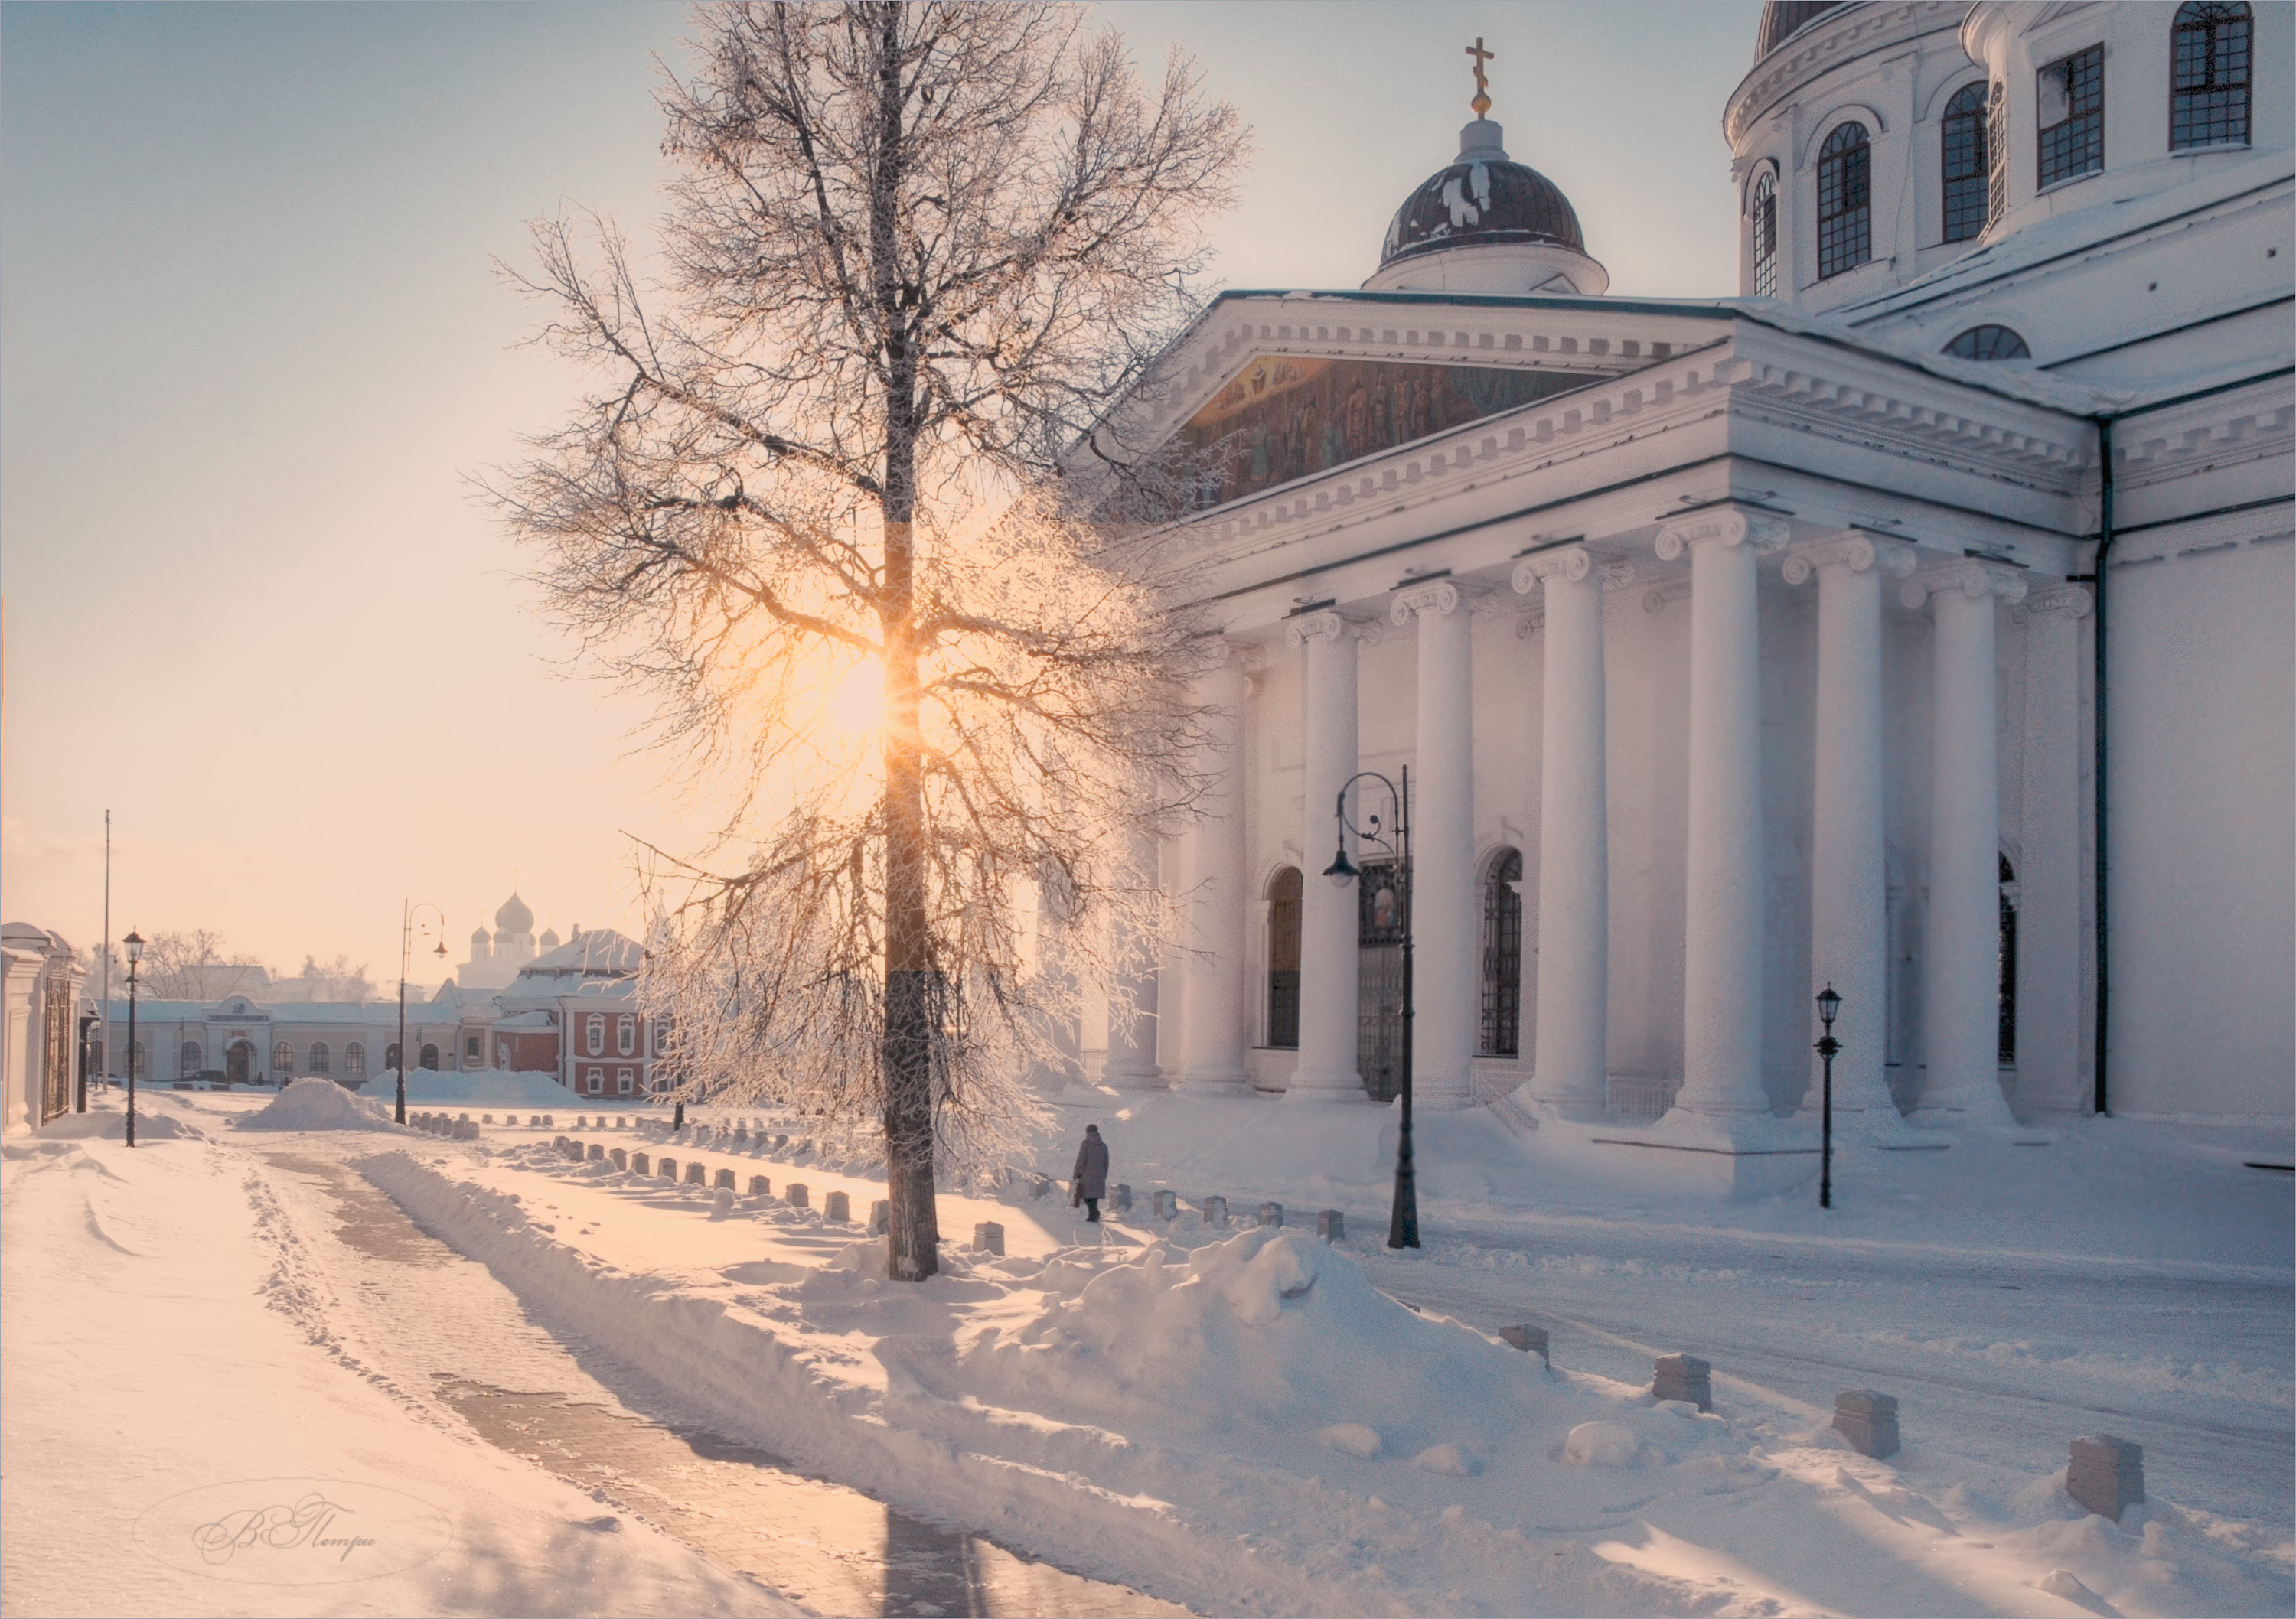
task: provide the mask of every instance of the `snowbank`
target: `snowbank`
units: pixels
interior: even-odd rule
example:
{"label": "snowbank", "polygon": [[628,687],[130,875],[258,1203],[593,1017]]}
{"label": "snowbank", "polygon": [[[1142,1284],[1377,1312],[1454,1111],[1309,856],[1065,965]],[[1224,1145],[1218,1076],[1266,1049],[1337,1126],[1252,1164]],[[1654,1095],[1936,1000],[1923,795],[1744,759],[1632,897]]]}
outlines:
{"label": "snowbank", "polygon": [[[64,1115],[40,1127],[35,1133],[40,1139],[54,1141],[97,1139],[124,1141],[126,1116],[125,1108],[117,1104],[92,1105],[89,1112]],[[201,1132],[188,1122],[163,1112],[153,1111],[148,1105],[138,1108],[135,1133],[139,1143],[175,1139],[204,1139]]]}
{"label": "snowbank", "polygon": [[291,1081],[261,1109],[238,1118],[236,1128],[266,1130],[381,1130],[393,1128],[389,1112],[374,1101],[356,1097],[327,1078],[304,1077]]}
{"label": "snowbank", "polygon": [[[490,1069],[454,1072],[418,1069],[406,1075],[406,1095],[409,1102],[529,1108],[554,1108],[570,1104],[578,1099],[548,1073]],[[387,1069],[375,1083],[375,1093],[395,1095],[396,1076]],[[579,1099],[594,1107],[602,1099]]]}
{"label": "snowbank", "polygon": [[947,1250],[946,1273],[922,1287],[882,1280],[881,1247],[774,1200],[675,1188],[534,1149],[469,1155],[447,1171],[394,1151],[361,1167],[429,1229],[488,1265],[546,1322],[651,1369],[706,1410],[711,1425],[926,1516],[961,1522],[1078,1569],[1213,1611],[1396,1613],[2026,1612],[2048,1597],[2108,1603],[2125,1613],[2267,1613],[2287,1607],[2284,1536],[2155,1501],[2112,1525],[2087,1517],[2062,1493],[2062,1474],[2022,1474],[2012,1492],[1927,1457],[1919,1475],[1855,1454],[1832,1431],[1724,1404],[1712,1414],[1526,1355],[1445,1318],[1411,1312],[1370,1285],[1350,1254],[1292,1230],[1213,1231],[1190,1253],[1164,1235],[997,1260]]}

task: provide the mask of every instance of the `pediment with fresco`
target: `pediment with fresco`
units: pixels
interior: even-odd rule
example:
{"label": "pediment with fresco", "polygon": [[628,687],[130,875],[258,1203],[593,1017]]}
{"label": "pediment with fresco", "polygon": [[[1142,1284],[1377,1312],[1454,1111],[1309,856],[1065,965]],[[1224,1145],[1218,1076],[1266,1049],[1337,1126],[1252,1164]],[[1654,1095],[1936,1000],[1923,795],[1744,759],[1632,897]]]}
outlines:
{"label": "pediment with fresco", "polygon": [[1218,470],[1203,481],[1200,504],[1218,505],[1580,387],[1597,379],[1587,372],[1403,363],[1263,355],[1255,356],[1179,429],[1181,446]]}

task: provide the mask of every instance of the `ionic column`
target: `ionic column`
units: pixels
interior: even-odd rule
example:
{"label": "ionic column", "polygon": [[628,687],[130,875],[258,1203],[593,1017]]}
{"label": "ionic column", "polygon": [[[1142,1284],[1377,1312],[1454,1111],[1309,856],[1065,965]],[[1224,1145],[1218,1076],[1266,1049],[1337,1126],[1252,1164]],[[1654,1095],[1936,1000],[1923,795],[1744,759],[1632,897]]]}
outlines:
{"label": "ionic column", "polygon": [[1183,879],[1190,954],[1185,965],[1185,1067],[1180,1088],[1193,1093],[1237,1094],[1249,1090],[1245,1064],[1244,985],[1247,895],[1243,790],[1244,710],[1248,683],[1239,649],[1231,649],[1226,660],[1205,675],[1196,691],[1205,744],[1198,765],[1204,780],[1196,818],[1185,838]]}
{"label": "ionic column", "polygon": [[1414,954],[1412,1077],[1414,1104],[1437,1108],[1466,1107],[1470,1100],[1469,1063],[1475,1043],[1480,984],[1474,863],[1471,609],[1454,584],[1442,580],[1405,590],[1393,601],[1390,614],[1397,626],[1418,623],[1415,769],[1413,781],[1410,914]]}
{"label": "ionic column", "polygon": [[1608,868],[1603,595],[1632,581],[1631,564],[1599,567],[1583,546],[1571,546],[1525,558],[1514,569],[1513,588],[1526,594],[1543,587],[1545,612],[1538,918],[1537,1017],[1531,1097],[1572,1117],[1600,1117],[1607,1099]]}
{"label": "ionic column", "polygon": [[1934,597],[1931,837],[1923,999],[1926,1075],[1921,1108],[1952,1120],[2012,1126],[2014,1122],[1999,1089],[1997,1058],[1999,861],[1996,601],[2021,601],[2025,582],[2015,570],[1964,559],[1915,575],[1900,592],[1909,608]]}
{"label": "ionic column", "polygon": [[1336,844],[1333,805],[1337,794],[1357,768],[1357,627],[1333,611],[1323,611],[1294,620],[1287,626],[1287,642],[1302,651],[1304,666],[1303,876],[1300,1051],[1286,1100],[1297,1101],[1359,1101],[1366,1099],[1358,1070],[1358,923],[1355,889],[1339,887],[1320,874]]}
{"label": "ionic column", "polygon": [[[1883,795],[1882,643],[1882,579],[1885,573],[1902,580],[1914,570],[1915,558],[1903,545],[1854,533],[1799,548],[1784,561],[1784,577],[1791,585],[1818,579],[1813,836],[1811,995],[1830,984],[1842,1000],[1835,1033],[1843,1048],[1833,1064],[1835,1128],[1850,1136],[1884,1136],[1903,1124],[1887,1084],[1884,1060],[1888,948]],[[1816,1091],[1806,1108],[1816,1111]]]}
{"label": "ionic column", "polygon": [[2079,585],[2063,585],[2031,593],[2022,605],[2026,640],[2022,815],[2021,832],[2017,1068],[2020,1096],[2054,1110],[2079,1110],[2087,1102],[2080,1082],[2081,918],[2083,877],[2079,832],[2083,821],[2079,789],[2082,664],[2078,625],[2094,605],[2090,592]]}
{"label": "ionic column", "polygon": [[[1128,919],[1120,913],[1111,922],[1111,946],[1116,966],[1116,984],[1108,1010],[1107,1055],[1103,1075],[1108,1085],[1121,1090],[1161,1089],[1163,1082],[1158,1061],[1159,990],[1155,936],[1143,918]],[[1131,832],[1127,887],[1152,888],[1159,878],[1159,840],[1152,828],[1141,827]]]}
{"label": "ionic column", "polygon": [[1726,1117],[1767,1116],[1771,1109],[1761,1075],[1761,997],[1764,954],[1757,554],[1783,536],[1781,528],[1745,511],[1725,509],[1669,526],[1658,538],[1658,555],[1669,560],[1689,553],[1692,575],[1685,912],[1684,1083],[1676,1107],[1691,1113]]}

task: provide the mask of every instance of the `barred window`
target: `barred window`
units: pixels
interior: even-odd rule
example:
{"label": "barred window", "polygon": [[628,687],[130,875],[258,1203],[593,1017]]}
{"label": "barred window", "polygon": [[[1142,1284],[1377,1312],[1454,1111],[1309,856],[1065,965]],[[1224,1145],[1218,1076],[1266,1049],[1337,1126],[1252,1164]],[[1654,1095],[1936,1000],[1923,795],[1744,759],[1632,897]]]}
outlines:
{"label": "barred window", "polygon": [[1987,323],[1964,331],[1946,345],[1942,352],[1949,356],[1973,361],[1989,361],[2030,358],[2030,351],[2022,336],[2012,329],[1997,323]]}
{"label": "barred window", "polygon": [[2100,43],[2043,68],[2038,75],[2038,186],[2042,189],[2103,168],[2103,150],[2104,86],[2103,70],[2103,47]]}
{"label": "barred window", "polygon": [[2007,210],[2009,168],[2005,81],[1995,81],[1988,91],[1987,131],[1988,168],[1987,228],[1998,222]]}
{"label": "barred window", "polygon": [[1520,1054],[1523,911],[1520,887],[1524,866],[1521,852],[1509,848],[1492,860],[1485,881],[1482,937],[1482,988],[1480,1055],[1512,1057]]}
{"label": "barred window", "polygon": [[2246,144],[2250,138],[2252,23],[2250,5],[2192,0],[2177,10],[2173,27],[2173,62],[2170,143],[2172,151],[2220,144]]}
{"label": "barred window", "polygon": [[1866,128],[1852,121],[1838,127],[1826,139],[1820,151],[1817,177],[1818,273],[1823,280],[1866,263],[1871,258],[1871,148]]}
{"label": "barred window", "polygon": [[285,1041],[278,1041],[275,1045],[273,1055],[273,1067],[275,1072],[282,1074],[292,1073],[294,1065],[294,1054],[292,1045]]}
{"label": "barred window", "polygon": [[1752,255],[1752,292],[1759,297],[1776,297],[1777,218],[1775,175],[1766,167],[1755,182],[1750,212]]}
{"label": "barred window", "polygon": [[351,1042],[347,1043],[344,1052],[345,1073],[348,1075],[360,1075],[365,1072],[365,1053],[363,1042]]}
{"label": "barred window", "polygon": [[332,1055],[329,1044],[323,1042],[315,1042],[310,1048],[307,1066],[308,1073],[317,1075],[330,1075]]}
{"label": "barred window", "polygon": [[1985,230],[1990,211],[1990,167],[1988,132],[1987,86],[1980,83],[1964,86],[1948,102],[1942,121],[1942,151],[1943,241],[1954,242],[1975,239]]}

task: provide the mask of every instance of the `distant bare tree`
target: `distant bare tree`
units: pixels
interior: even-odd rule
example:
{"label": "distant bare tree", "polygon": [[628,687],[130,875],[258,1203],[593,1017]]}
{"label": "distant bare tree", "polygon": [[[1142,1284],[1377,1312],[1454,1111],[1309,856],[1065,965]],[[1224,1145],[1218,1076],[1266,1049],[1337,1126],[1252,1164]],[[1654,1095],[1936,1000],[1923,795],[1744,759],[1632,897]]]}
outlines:
{"label": "distant bare tree", "polygon": [[[144,948],[136,972],[142,994],[157,999],[212,1001],[232,994],[257,994],[268,985],[271,975],[260,962],[244,954],[226,955],[223,936],[211,929],[197,928],[186,930],[157,930]],[[124,984],[124,971],[115,973],[115,989]]]}
{"label": "distant bare tree", "polygon": [[597,669],[654,697],[658,732],[688,781],[737,781],[720,843],[666,868],[685,886],[654,930],[650,982],[692,1080],[743,1097],[775,1092],[882,1132],[890,1196],[890,1274],[921,1279],[937,1270],[936,1144],[952,1165],[1000,1139],[1028,1106],[1015,1076],[1049,1018],[1071,1016],[1073,985],[1148,949],[1160,922],[1151,856],[1160,814],[1188,805],[1195,716],[1176,695],[1191,645],[1144,559],[1084,521],[1054,474],[1072,444],[1118,477],[1095,480],[1100,516],[1154,515],[1184,478],[1119,441],[1104,416],[1194,309],[1186,282],[1204,263],[1200,221],[1227,203],[1248,136],[1230,106],[1205,102],[1183,56],[1144,88],[1113,34],[1092,34],[1070,5],[851,2],[716,4],[698,12],[693,71],[661,86],[672,179],[663,280],[648,284],[610,222],[558,217],[535,227],[539,269],[511,279],[551,310],[541,339],[599,379],[572,421],[491,489],[520,537],[540,549],[545,600]]}
{"label": "distant bare tree", "polygon": [[302,999],[310,1002],[363,1002],[374,999],[379,994],[365,963],[351,965],[347,955],[340,953],[331,962],[322,963],[308,953],[303,965],[292,980],[282,980],[273,985],[275,992],[292,983]]}

